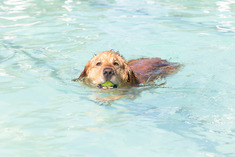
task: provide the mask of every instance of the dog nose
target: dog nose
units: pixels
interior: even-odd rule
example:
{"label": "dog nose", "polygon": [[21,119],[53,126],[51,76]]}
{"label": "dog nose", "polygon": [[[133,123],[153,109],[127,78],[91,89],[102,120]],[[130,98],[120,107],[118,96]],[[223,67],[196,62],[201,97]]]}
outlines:
{"label": "dog nose", "polygon": [[103,73],[103,74],[106,79],[110,79],[112,75],[113,77],[114,74],[114,70],[111,68],[104,68]]}

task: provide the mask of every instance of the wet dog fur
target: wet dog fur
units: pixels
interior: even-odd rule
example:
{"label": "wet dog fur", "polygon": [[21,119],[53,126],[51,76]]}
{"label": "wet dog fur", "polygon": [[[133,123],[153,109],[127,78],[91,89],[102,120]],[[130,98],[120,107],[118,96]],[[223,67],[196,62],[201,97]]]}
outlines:
{"label": "wet dog fur", "polygon": [[175,63],[171,63],[165,60],[158,58],[144,58],[127,61],[117,52],[111,51],[105,51],[100,53],[95,56],[86,64],[84,69],[78,78],[73,80],[74,81],[82,80],[83,81],[97,87],[102,88],[101,84],[106,83],[104,82],[109,81],[114,84],[114,88],[119,88],[129,86],[136,86],[140,84],[144,84],[152,82],[157,79],[166,77],[168,75],[176,73],[180,66],[180,64]]}

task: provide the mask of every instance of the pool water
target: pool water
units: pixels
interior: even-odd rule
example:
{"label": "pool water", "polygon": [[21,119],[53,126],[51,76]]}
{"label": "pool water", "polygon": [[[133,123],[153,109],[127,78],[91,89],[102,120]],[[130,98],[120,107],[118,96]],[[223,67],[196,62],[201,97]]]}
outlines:
{"label": "pool water", "polygon": [[[235,1],[231,0],[186,0],[66,0],[0,0],[0,141],[0,157],[35,157],[40,156],[57,157],[61,156],[72,157],[196,157],[235,157],[235,25]],[[177,74],[170,76],[163,80],[156,80],[156,84],[166,82],[163,86],[150,85],[126,89],[103,90],[90,87],[70,81],[79,76],[88,60],[101,51],[115,49],[128,60],[144,57],[160,57],[172,62],[177,62],[183,65]],[[117,96],[121,94],[123,96],[114,101],[106,100],[108,96]]]}

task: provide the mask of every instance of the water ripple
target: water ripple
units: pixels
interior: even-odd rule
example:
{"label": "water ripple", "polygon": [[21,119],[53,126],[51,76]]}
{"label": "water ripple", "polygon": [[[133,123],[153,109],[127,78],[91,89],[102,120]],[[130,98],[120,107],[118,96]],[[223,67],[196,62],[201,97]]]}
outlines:
{"label": "water ripple", "polygon": [[0,26],[0,27],[4,28],[15,27],[19,27],[32,26],[36,24],[41,23],[40,21],[36,21],[38,22],[29,23],[25,24],[27,23],[18,24],[8,25]]}
{"label": "water ripple", "polygon": [[[14,57],[16,53],[14,52],[16,51],[8,49],[5,45],[2,46],[5,48],[1,48],[0,46],[0,52],[3,52],[1,53],[0,54],[0,63],[7,61]],[[1,43],[0,45],[1,47]]]}

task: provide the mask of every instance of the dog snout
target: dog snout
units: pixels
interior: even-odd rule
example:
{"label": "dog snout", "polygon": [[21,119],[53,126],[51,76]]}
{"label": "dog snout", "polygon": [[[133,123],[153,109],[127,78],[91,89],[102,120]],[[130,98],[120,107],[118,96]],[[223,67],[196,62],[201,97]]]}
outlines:
{"label": "dog snout", "polygon": [[107,79],[106,80],[112,79],[111,78],[114,74],[114,70],[111,68],[104,68],[103,72],[103,76]]}

